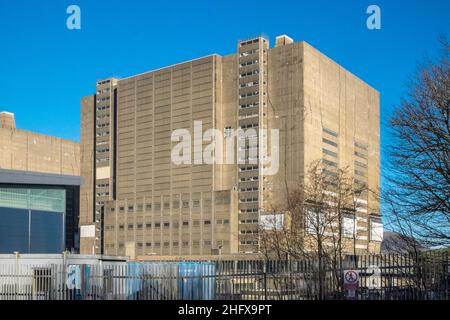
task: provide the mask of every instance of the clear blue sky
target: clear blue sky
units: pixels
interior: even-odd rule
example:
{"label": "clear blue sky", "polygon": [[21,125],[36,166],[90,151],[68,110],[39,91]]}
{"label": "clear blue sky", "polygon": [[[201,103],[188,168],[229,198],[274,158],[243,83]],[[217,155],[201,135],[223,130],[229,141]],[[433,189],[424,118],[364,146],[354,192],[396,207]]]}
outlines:
{"label": "clear blue sky", "polygon": [[[16,113],[17,127],[79,141],[79,102],[81,97],[94,93],[96,80],[111,76],[124,77],[213,53],[225,55],[235,52],[237,40],[263,34],[269,36],[273,44],[275,35],[287,34],[297,40],[305,40],[381,92],[382,132],[389,111],[405,91],[404,84],[426,54],[434,56],[438,49],[437,38],[439,33],[450,35],[450,0],[361,0],[229,1],[209,0],[203,1],[82,0],[0,0],[0,109]],[[382,31],[371,31],[366,28],[366,8],[371,4],[380,5],[382,12]],[[72,4],[80,5],[82,16],[82,30],[70,32],[66,27],[66,8]],[[254,23],[247,22],[254,15]],[[387,141],[382,137],[383,144]]]}

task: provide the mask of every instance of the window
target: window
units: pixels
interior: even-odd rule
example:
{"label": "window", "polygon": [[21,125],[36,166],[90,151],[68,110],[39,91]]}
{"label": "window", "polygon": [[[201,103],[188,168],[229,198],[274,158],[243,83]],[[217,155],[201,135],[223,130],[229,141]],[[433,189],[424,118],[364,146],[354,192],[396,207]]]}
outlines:
{"label": "window", "polygon": [[365,154],[355,151],[355,156],[365,159],[367,159],[367,156]]}
{"label": "window", "polygon": [[354,162],[356,166],[358,166],[363,168],[367,168],[368,167],[367,164],[354,160],[356,161]]}
{"label": "window", "polygon": [[355,172],[355,174],[360,176],[365,177],[365,173],[361,171],[357,170],[353,171]]}
{"label": "window", "polygon": [[370,239],[371,241],[382,242],[383,238],[383,225],[381,221],[382,220],[372,218],[370,221]]}
{"label": "window", "polygon": [[323,163],[328,166],[336,167],[336,168],[338,167],[337,163],[324,159],[323,158]]}
{"label": "window", "polygon": [[209,220],[205,220],[204,223],[206,225],[211,225],[211,221]]}
{"label": "window", "polygon": [[327,223],[325,215],[322,213],[317,213],[309,210],[306,216],[306,232],[310,234],[324,234],[325,229],[326,227],[326,223]]}
{"label": "window", "polygon": [[331,150],[323,149],[323,153],[326,155],[331,156],[337,158],[338,156],[339,155],[335,152],[329,151]]}
{"label": "window", "polygon": [[336,177],[339,175],[335,172],[333,172],[328,170],[324,170],[323,173],[328,176],[335,177]]}
{"label": "window", "polygon": [[356,218],[353,216],[345,216],[343,217],[342,230],[343,236],[347,238],[354,238],[354,237],[356,234]]}
{"label": "window", "polygon": [[151,223],[147,223],[146,226],[147,229],[151,229],[152,225]]}
{"label": "window", "polygon": [[354,146],[355,144],[355,148],[356,147],[361,149],[367,151],[368,149],[367,145],[363,144],[359,142],[355,142]]}
{"label": "window", "polygon": [[338,147],[338,144],[330,140],[324,138],[321,140],[325,143],[335,147]]}
{"label": "window", "polygon": [[224,131],[225,137],[228,138],[232,137],[233,131],[232,127],[228,126],[230,127],[226,127]]}
{"label": "window", "polygon": [[183,221],[182,225],[184,226],[182,227],[186,227],[189,226],[189,222],[187,221]]}
{"label": "window", "polygon": [[186,201],[186,200],[182,202],[182,207],[185,208],[189,208],[189,201]]}
{"label": "window", "polygon": [[327,128],[323,128],[323,132],[332,136],[337,137],[338,137],[338,133],[336,133],[336,132],[332,130]]}

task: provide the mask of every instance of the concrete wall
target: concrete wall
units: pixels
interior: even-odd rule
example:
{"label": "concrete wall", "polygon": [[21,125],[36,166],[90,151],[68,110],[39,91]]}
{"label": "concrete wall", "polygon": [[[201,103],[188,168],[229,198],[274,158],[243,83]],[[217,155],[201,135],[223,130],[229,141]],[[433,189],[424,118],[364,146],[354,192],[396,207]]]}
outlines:
{"label": "concrete wall", "polygon": [[5,169],[49,173],[80,176],[80,149],[78,142],[58,138],[15,128],[0,128],[0,169]]}

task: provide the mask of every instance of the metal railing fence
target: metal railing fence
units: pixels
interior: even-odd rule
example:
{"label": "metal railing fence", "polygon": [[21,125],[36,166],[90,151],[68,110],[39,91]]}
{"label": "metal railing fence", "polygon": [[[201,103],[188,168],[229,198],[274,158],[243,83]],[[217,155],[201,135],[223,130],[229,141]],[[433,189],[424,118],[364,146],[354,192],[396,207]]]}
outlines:
{"label": "metal railing fence", "polygon": [[358,272],[359,278],[355,299],[364,300],[450,300],[450,264],[448,253],[416,256],[403,255],[349,256],[336,263],[321,263],[316,259],[277,261],[258,260],[250,261],[170,262],[133,262],[103,263],[96,265],[79,265],[55,264],[41,265],[12,263],[8,264],[0,264],[0,300],[300,300],[345,299],[347,292],[344,284],[343,275],[345,271],[350,269]]}

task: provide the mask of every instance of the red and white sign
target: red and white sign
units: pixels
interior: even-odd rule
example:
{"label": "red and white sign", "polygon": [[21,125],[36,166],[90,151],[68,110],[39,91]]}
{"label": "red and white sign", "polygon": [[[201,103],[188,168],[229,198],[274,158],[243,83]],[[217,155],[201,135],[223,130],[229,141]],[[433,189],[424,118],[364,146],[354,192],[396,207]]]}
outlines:
{"label": "red and white sign", "polygon": [[347,299],[355,299],[356,297],[356,291],[358,287],[359,283],[359,272],[356,270],[345,270],[344,273],[344,288],[347,292]]}

